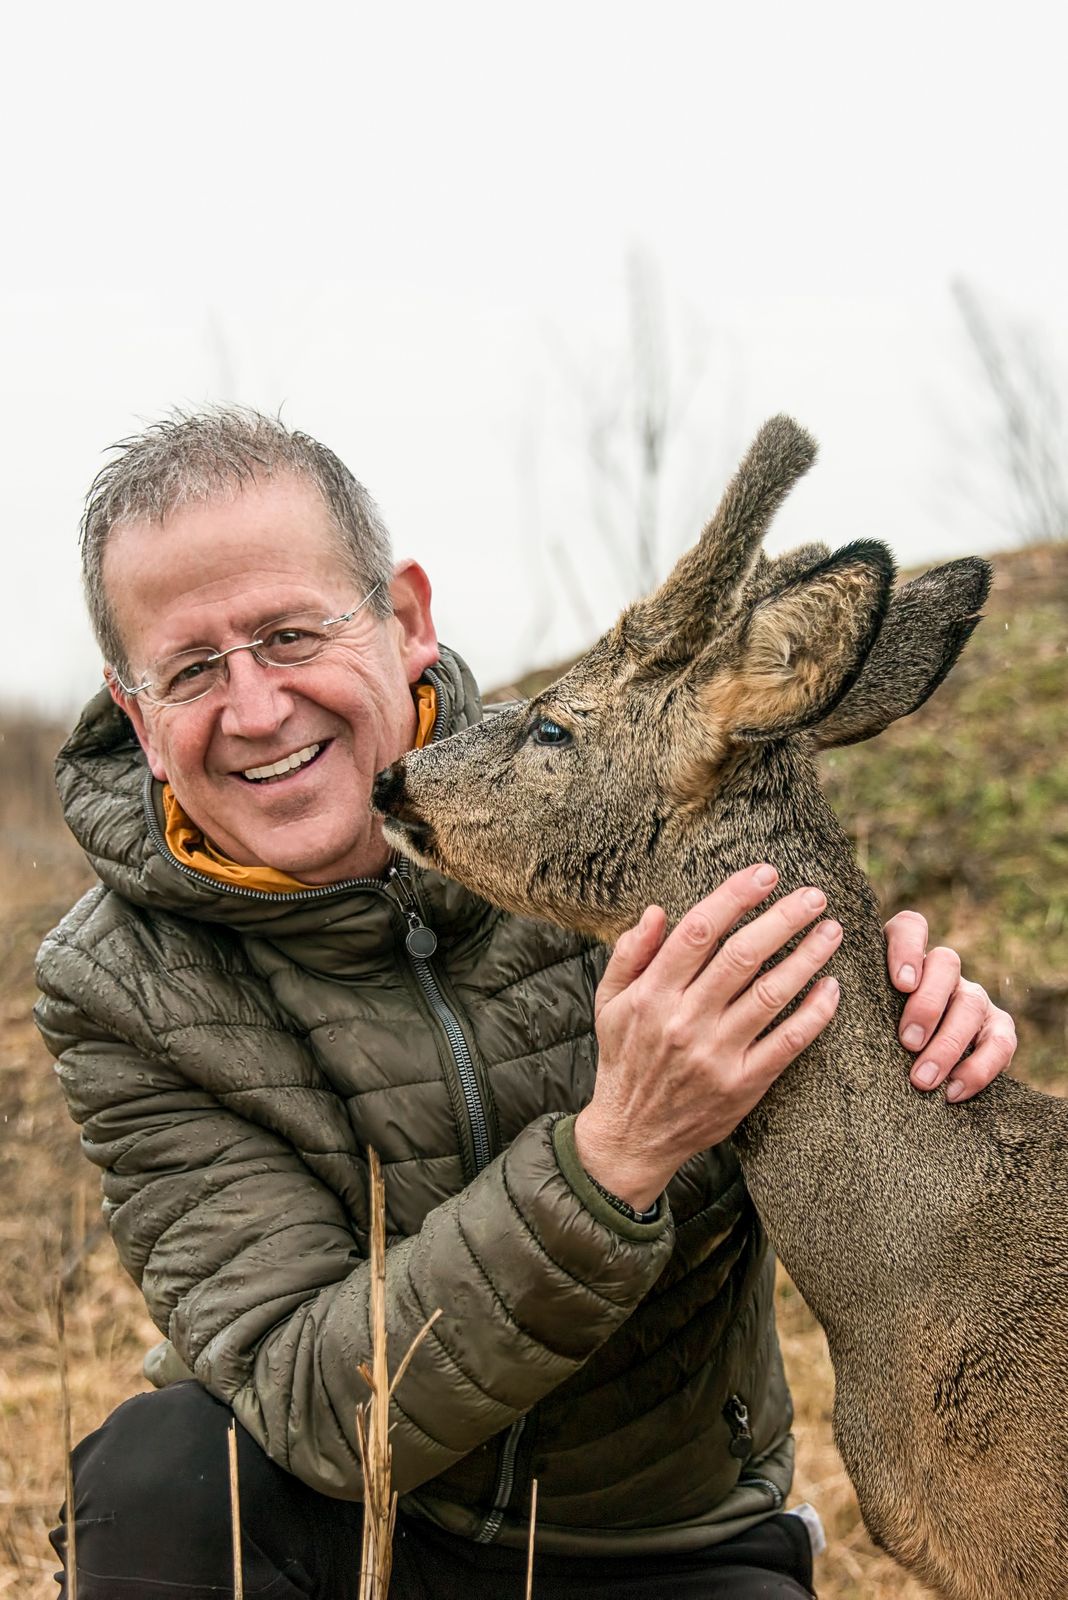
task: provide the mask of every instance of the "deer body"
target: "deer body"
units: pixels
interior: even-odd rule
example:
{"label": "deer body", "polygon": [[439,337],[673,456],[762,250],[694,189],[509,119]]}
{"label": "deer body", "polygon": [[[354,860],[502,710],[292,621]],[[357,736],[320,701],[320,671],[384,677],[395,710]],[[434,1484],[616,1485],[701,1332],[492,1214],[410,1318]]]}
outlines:
{"label": "deer body", "polygon": [[909,1058],[895,1038],[902,999],[889,985],[875,901],[838,823],[818,792],[809,760],[791,753],[778,777],[806,796],[804,830],[785,831],[779,807],[764,819],[749,808],[744,849],[727,852],[714,837],[714,870],[696,879],[691,898],[665,907],[673,921],[729,871],[761,858],[777,862],[783,890],[813,882],[831,885],[829,908],[846,930],[835,964],[843,990],[836,1023],[777,1081],[734,1135],[749,1189],[778,1255],[827,1335],[836,1378],[835,1437],[875,1541],[934,1588],[955,1600],[1068,1594],[1068,1411],[1064,1388],[1068,1342],[1068,1103],[1001,1078],[967,1109],[915,1092],[907,1081]]}
{"label": "deer body", "polygon": [[378,778],[375,795],[391,842],[510,910],[541,915],[611,942],[655,902],[673,923],[731,873],[761,859],[777,865],[781,891],[819,883],[845,932],[832,966],[843,992],[836,1020],[773,1085],[733,1135],[750,1191],[778,1254],[826,1333],[836,1377],[835,1435],[872,1537],[949,1600],[1051,1600],[1068,1592],[1068,1104],[1002,1078],[965,1107],[914,1092],[896,1032],[902,1001],[889,986],[874,896],[819,788],[812,749],[870,736],[926,699],[964,646],[988,583],[982,563],[955,563],[891,595],[892,566],[881,546],[857,545],[831,556],[817,546],[770,563],[758,545],[773,510],[814,454],[810,440],[786,418],[767,423],[701,540],[654,596],[634,607],[571,671],[533,702],[409,757]]}

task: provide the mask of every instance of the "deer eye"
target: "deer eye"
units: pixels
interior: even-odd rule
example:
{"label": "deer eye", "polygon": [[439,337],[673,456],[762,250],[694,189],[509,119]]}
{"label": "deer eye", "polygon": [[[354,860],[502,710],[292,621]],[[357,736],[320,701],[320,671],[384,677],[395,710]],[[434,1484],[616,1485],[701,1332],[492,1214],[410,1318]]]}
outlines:
{"label": "deer eye", "polygon": [[534,743],[543,746],[561,746],[571,742],[571,734],[560,725],[551,719],[543,718],[534,724],[530,736]]}

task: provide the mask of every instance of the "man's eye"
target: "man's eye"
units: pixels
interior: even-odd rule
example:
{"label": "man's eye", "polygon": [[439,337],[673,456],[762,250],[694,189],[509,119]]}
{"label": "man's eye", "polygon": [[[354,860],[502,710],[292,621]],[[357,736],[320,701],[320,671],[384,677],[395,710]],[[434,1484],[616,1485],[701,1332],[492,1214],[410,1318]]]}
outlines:
{"label": "man's eye", "polygon": [[273,630],[267,635],[264,642],[268,647],[287,646],[318,636],[308,630],[299,627],[292,626]]}
{"label": "man's eye", "polygon": [[561,746],[571,742],[571,734],[555,721],[546,718],[538,721],[534,726],[531,732],[531,739],[536,744],[546,746]]}
{"label": "man's eye", "polygon": [[262,650],[267,659],[277,665],[297,664],[311,659],[318,654],[327,641],[327,635],[308,623],[294,620],[286,624],[273,627],[262,634]]}
{"label": "man's eye", "polygon": [[165,690],[169,693],[193,683],[207,672],[213,664],[207,659],[200,659],[186,664],[170,674],[165,683]]}

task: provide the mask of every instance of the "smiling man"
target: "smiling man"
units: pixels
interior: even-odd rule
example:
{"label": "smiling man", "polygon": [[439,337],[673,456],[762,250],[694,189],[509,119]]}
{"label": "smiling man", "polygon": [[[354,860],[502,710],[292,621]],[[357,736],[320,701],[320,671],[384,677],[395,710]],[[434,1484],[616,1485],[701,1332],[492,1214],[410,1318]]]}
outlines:
{"label": "smiling man", "polygon": [[[231,1584],[225,1427],[238,1417],[246,1593],[341,1598],[357,1595],[361,1486],[354,1427],[368,1345],[366,1148],[382,1154],[388,1203],[387,1313],[395,1362],[436,1307],[443,1313],[409,1365],[393,1404],[394,1465],[401,1501],[393,1592],[397,1597],[497,1595],[521,1582],[532,1478],[539,1479],[538,1573],[543,1594],[805,1596],[812,1582],[806,1526],[784,1510],[791,1474],[790,1409],[774,1332],[771,1259],[728,1143],[696,1150],[688,1107],[696,1094],[714,1110],[699,1122],[725,1136],[835,1014],[835,985],[814,981],[842,937],[817,885],[781,898],[736,932],[735,925],[775,890],[773,862],[734,875],[663,939],[655,917],[622,939],[611,959],[571,934],[499,913],[442,878],[392,863],[369,804],[373,776],[410,748],[482,716],[468,670],[434,638],[428,578],[413,561],[394,565],[375,506],[330,450],[251,411],[175,416],[121,445],[90,491],[82,533],[86,591],[108,678],[59,758],[66,815],[102,878],[41,947],[39,1020],[89,1157],[100,1167],[110,1231],[164,1338],[145,1363],[157,1390],[128,1401],[74,1452],[81,1597],[209,1595]],[[913,1081],[970,1097],[1011,1058],[1012,1022],[961,976],[952,951],[925,952],[924,920],[907,912],[888,926],[890,974],[907,991],[902,1040],[921,1052]],[[649,1138],[641,1111],[650,1082],[676,1084],[653,1141],[678,1153],[674,1178],[651,1202],[633,1180],[622,1194],[574,1129],[586,1105],[631,1121],[635,1149]],[[764,963],[800,936],[782,971],[800,1004],[786,1022],[756,1005],[749,985]],[[680,996],[697,981],[711,995],[698,1032],[680,1037]]]}

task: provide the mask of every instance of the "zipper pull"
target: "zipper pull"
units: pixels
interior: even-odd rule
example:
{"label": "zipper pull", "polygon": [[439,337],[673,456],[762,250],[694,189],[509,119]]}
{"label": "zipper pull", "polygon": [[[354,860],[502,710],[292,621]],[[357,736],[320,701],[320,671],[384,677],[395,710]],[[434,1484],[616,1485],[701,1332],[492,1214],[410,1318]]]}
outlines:
{"label": "zipper pull", "polygon": [[729,1452],[732,1457],[744,1461],[753,1453],[753,1441],[749,1426],[749,1415],[747,1406],[738,1394],[730,1394],[723,1408],[723,1413],[731,1433]]}
{"label": "zipper pull", "polygon": [[405,940],[406,948],[411,956],[420,959],[429,959],[436,952],[438,941],[435,932],[423,923],[414,897],[408,889],[401,872],[394,866],[389,869],[388,879],[395,892],[408,925],[408,932]]}

